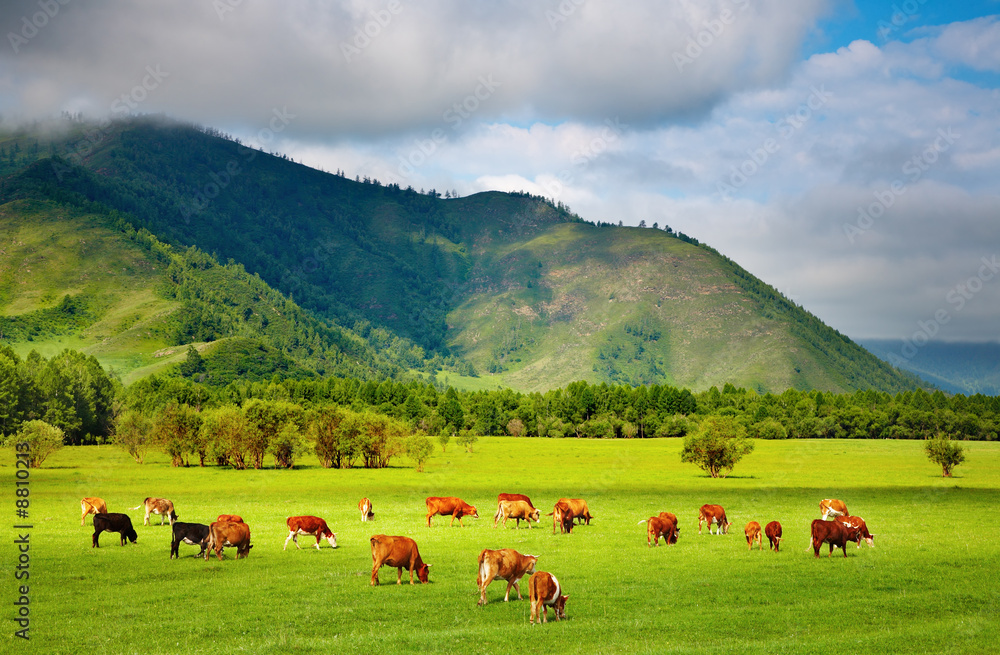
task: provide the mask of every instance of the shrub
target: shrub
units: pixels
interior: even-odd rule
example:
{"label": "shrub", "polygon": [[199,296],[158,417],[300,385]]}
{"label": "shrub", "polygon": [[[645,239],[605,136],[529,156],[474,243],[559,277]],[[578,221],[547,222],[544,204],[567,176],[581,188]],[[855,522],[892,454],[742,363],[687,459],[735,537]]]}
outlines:
{"label": "shrub", "polygon": [[140,412],[132,410],[126,410],[117,416],[114,425],[113,443],[129,454],[137,463],[142,464],[147,453],[152,443],[152,423],[149,418]]}
{"label": "shrub", "polygon": [[23,423],[19,432],[8,437],[4,445],[15,449],[18,454],[27,453],[28,466],[32,468],[40,468],[45,459],[54,452],[62,448],[64,444],[64,432],[59,428],[40,420],[33,420]]}
{"label": "shrub", "polygon": [[410,437],[406,442],[406,453],[414,462],[417,471],[422,472],[425,463],[432,453],[433,449],[433,445],[430,439],[421,434],[417,434]]}
{"label": "shrub", "polygon": [[925,450],[929,459],[942,467],[942,477],[951,477],[953,468],[965,461],[965,455],[964,450],[960,444],[943,436],[940,436],[925,440]]}
{"label": "shrub", "polygon": [[743,456],[753,451],[754,447],[753,441],[746,438],[745,428],[730,417],[709,416],[704,419],[697,433],[685,438],[681,456],[681,461],[693,463],[710,474],[714,478],[726,476]]}

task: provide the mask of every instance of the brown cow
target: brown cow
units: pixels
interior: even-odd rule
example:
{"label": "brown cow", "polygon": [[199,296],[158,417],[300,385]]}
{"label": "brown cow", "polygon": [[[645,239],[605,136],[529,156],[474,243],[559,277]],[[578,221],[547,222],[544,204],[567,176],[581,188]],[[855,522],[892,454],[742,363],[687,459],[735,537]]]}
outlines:
{"label": "brown cow", "polygon": [[782,525],[777,521],[772,521],[767,524],[764,530],[765,534],[769,540],[769,549],[771,549],[778,553],[780,541],[782,537]]}
{"label": "brown cow", "polygon": [[820,501],[819,507],[820,507],[822,519],[827,521],[831,517],[835,518],[838,516],[849,516],[846,505],[843,501],[835,499],[825,499]]}
{"label": "brown cow", "polygon": [[639,522],[640,523],[647,522],[647,546],[658,545],[659,538],[662,536],[667,545],[674,544],[677,542],[677,526],[675,521],[664,515],[671,513],[662,513],[658,516],[652,517]]}
{"label": "brown cow", "polygon": [[588,526],[592,518],[590,514],[586,501],[579,499],[571,499],[563,498],[558,501],[568,503],[573,513],[573,517],[580,523],[586,522]]}
{"label": "brown cow", "polygon": [[494,528],[496,528],[498,523],[501,518],[500,513],[500,504],[504,501],[522,501],[527,502],[530,507],[534,509],[532,502],[528,496],[523,494],[518,494],[502,493],[498,495],[498,507],[495,515]]}
{"label": "brown cow", "polygon": [[428,497],[425,501],[427,509],[427,526],[431,528],[431,517],[438,514],[443,515],[452,515],[450,526],[451,528],[457,517],[462,528],[462,516],[471,516],[477,519],[479,518],[476,507],[468,504],[456,497]]}
{"label": "brown cow", "polygon": [[752,550],[752,545],[755,540],[759,544],[759,550],[762,550],[762,535],[760,523],[752,520],[745,527],[745,534],[748,544],[748,550]]}
{"label": "brown cow", "polygon": [[480,554],[478,559],[479,567],[477,582],[481,595],[478,605],[483,606],[487,603],[486,596],[486,589],[494,579],[500,579],[508,582],[504,600],[509,602],[509,593],[512,587],[517,592],[518,601],[522,599],[518,583],[524,575],[534,574],[538,556],[532,555],[523,555],[513,549],[504,549],[496,550],[484,549]]}
{"label": "brown cow", "polygon": [[717,527],[716,534],[727,534],[731,523],[727,519],[725,511],[721,506],[706,504],[701,507],[699,511],[699,534],[702,534],[702,524],[706,522],[709,526],[709,533],[712,534],[712,526],[714,523]]}
{"label": "brown cow", "polygon": [[857,542],[857,548],[860,548],[860,544],[862,539],[871,547],[873,547],[873,539],[875,535],[869,532],[865,522],[860,516],[838,516],[834,519],[848,528],[849,534],[849,540]]}
{"label": "brown cow", "polygon": [[284,544],[283,550],[287,549],[287,544],[289,540],[293,540],[297,549],[301,549],[296,540],[298,535],[308,535],[316,537],[315,549],[320,550],[320,542],[322,538],[326,538],[332,548],[337,548],[336,536],[329,528],[325,520],[321,518],[313,516],[298,516],[286,518],[286,523],[289,530],[289,534]]}
{"label": "brown cow", "polygon": [[812,546],[816,558],[819,558],[819,553],[821,546],[825,543],[829,544],[829,552],[828,557],[832,556],[832,552],[835,547],[839,547],[843,550],[845,558],[847,557],[846,544],[849,540],[849,529],[844,525],[837,521],[826,521],[822,519],[815,519],[811,526]]}
{"label": "brown cow", "polygon": [[561,533],[571,533],[574,525],[574,515],[572,507],[567,503],[564,498],[555,504],[553,512],[546,514],[553,516],[553,534],[555,534],[557,524]]}
{"label": "brown cow", "polygon": [[245,523],[242,517],[238,515],[228,514],[220,514],[217,518],[218,523],[219,522]]}
{"label": "brown cow", "polygon": [[361,514],[361,522],[368,522],[374,515],[371,501],[367,498],[364,498],[359,501],[358,508]]}
{"label": "brown cow", "polygon": [[[569,595],[563,595],[561,587],[557,579],[547,572],[537,571],[529,578],[530,624],[547,622],[547,606],[553,606],[557,622],[566,617],[565,606]],[[539,608],[542,612],[542,619],[538,620]]]}
{"label": "brown cow", "polygon": [[408,568],[410,575],[410,584],[413,585],[413,575],[415,570],[421,583],[428,583],[429,565],[424,563],[420,556],[416,542],[408,537],[400,536],[375,535],[370,538],[372,552],[373,566],[371,578],[371,586],[379,586],[378,573],[379,569],[384,565],[397,568],[397,584],[401,584],[401,574],[404,567]]}
{"label": "brown cow", "polygon": [[247,558],[252,545],[250,543],[251,534],[247,523],[221,522],[216,521],[210,525],[207,547],[205,553],[205,559],[208,560],[210,553],[214,550],[218,559],[222,561],[222,552],[224,547],[237,547],[236,559]]}
{"label": "brown cow", "polygon": [[85,519],[87,515],[100,513],[104,514],[108,513],[106,504],[103,499],[96,497],[88,497],[81,500],[81,526],[85,526]]}
{"label": "brown cow", "polygon": [[174,510],[173,503],[168,499],[148,497],[144,501],[142,505],[130,508],[134,510],[144,508],[145,512],[144,525],[149,525],[149,518],[151,513],[161,515],[161,525],[163,525],[164,518],[168,517],[171,527],[178,518]]}
{"label": "brown cow", "polygon": [[502,519],[504,528],[509,518],[515,518],[516,522],[516,526],[518,529],[520,520],[525,520],[529,528],[531,521],[539,522],[540,518],[540,514],[539,510],[532,507],[529,502],[518,500],[505,500],[500,502],[498,510],[498,517],[495,517],[494,527],[496,527],[498,519]]}

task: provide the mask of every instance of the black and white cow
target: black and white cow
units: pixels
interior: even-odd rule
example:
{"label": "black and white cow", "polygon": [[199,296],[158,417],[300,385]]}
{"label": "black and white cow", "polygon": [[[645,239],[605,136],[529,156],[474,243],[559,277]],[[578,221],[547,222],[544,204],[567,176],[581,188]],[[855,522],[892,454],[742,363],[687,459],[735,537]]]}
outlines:
{"label": "black and white cow", "polygon": [[172,540],[171,545],[170,558],[179,558],[179,546],[181,542],[191,545],[199,545],[201,549],[197,556],[204,556],[207,547],[210,530],[209,526],[197,523],[175,522],[172,528]]}

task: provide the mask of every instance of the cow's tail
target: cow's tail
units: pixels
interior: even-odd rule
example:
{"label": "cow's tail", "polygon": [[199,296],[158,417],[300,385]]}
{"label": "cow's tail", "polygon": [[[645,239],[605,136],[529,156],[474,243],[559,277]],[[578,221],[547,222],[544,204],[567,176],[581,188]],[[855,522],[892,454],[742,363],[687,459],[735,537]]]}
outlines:
{"label": "cow's tail", "polygon": [[129,508],[129,509],[133,510],[137,510],[143,507],[143,506],[141,503],[140,505],[135,507]]}
{"label": "cow's tail", "polygon": [[637,523],[637,525],[640,524],[645,523],[649,520],[647,519],[643,519]]}
{"label": "cow's tail", "polygon": [[486,565],[485,561],[486,557],[487,549],[484,549],[480,554],[478,558],[479,570],[478,569],[477,582],[476,580],[477,588],[481,586],[483,580],[485,580],[487,576]]}

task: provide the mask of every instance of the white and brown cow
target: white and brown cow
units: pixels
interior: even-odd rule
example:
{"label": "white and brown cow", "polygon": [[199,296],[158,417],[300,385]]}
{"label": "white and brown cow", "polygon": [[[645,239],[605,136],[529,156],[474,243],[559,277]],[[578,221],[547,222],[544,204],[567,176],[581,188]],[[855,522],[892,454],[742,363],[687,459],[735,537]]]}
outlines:
{"label": "white and brown cow", "polygon": [[846,505],[843,501],[836,499],[822,499],[819,504],[822,520],[829,520],[841,516],[850,516]]}
{"label": "white and brown cow", "polygon": [[223,522],[216,521],[211,524],[204,557],[207,561],[213,549],[218,559],[222,560],[222,552],[224,547],[237,547],[236,559],[247,558],[252,545],[250,543],[250,531],[247,523]]}
{"label": "white and brown cow", "polygon": [[498,513],[495,518],[494,527],[497,526],[498,521],[502,520],[504,528],[510,518],[516,519],[516,526],[518,529],[520,520],[525,520],[529,528],[531,527],[531,521],[539,522],[540,518],[540,514],[539,510],[531,506],[529,502],[521,500],[504,500],[499,503]]}
{"label": "white and brown cow", "polygon": [[366,497],[359,500],[358,508],[361,514],[361,521],[366,522],[370,521],[374,515],[372,504],[370,500]]}
{"label": "white and brown cow", "polygon": [[103,499],[96,497],[89,497],[81,499],[81,526],[85,526],[85,518],[90,514],[96,514],[100,513],[104,514],[108,513],[106,504]]}
{"label": "white and brown cow", "polygon": [[838,516],[834,519],[848,528],[848,539],[857,543],[859,549],[862,539],[871,547],[874,546],[873,542],[874,534],[869,533],[866,523],[860,516]]}
{"label": "white and brown cow", "polygon": [[171,527],[177,519],[177,515],[174,510],[174,504],[168,499],[148,497],[144,501],[142,505],[130,508],[134,510],[144,508],[145,514],[144,521],[144,525],[149,525],[149,518],[151,514],[159,514],[161,517],[161,526],[164,522],[164,518],[169,518],[169,522]]}
{"label": "white and brown cow", "polygon": [[710,504],[706,504],[701,507],[699,511],[699,534],[702,534],[702,527],[703,523],[707,523],[709,528],[709,534],[712,534],[712,525],[716,525],[717,529],[716,534],[727,534],[731,523],[727,519],[725,511],[722,506]]}
{"label": "white and brown cow", "polygon": [[496,550],[484,549],[480,554],[478,559],[479,567],[477,582],[481,595],[478,605],[483,606],[487,603],[486,596],[486,589],[494,579],[500,579],[508,582],[504,599],[506,603],[509,599],[509,593],[512,587],[517,592],[518,601],[522,599],[519,589],[518,583],[524,575],[534,574],[538,556],[532,555],[523,555],[513,549],[502,549]]}
{"label": "white and brown cow", "polygon": [[325,520],[319,517],[306,515],[308,516],[297,516],[287,518],[286,523],[289,530],[289,534],[285,541],[283,550],[287,549],[287,544],[289,540],[294,541],[297,549],[301,549],[296,539],[298,535],[307,535],[316,537],[315,549],[320,550],[320,540],[325,537],[333,548],[337,548],[336,536],[329,528]]}
{"label": "white and brown cow", "polygon": [[748,543],[748,550],[752,550],[752,546],[755,540],[757,542],[760,550],[762,550],[762,532],[761,525],[756,521],[750,521],[745,527],[745,536]]}
{"label": "white and brown cow", "polygon": [[[556,621],[566,618],[565,607],[569,595],[563,595],[561,586],[556,578],[547,572],[538,571],[529,578],[529,585],[530,615],[529,624],[547,622],[547,607],[552,606],[554,609]],[[539,609],[541,609],[542,616],[539,621]]]}

